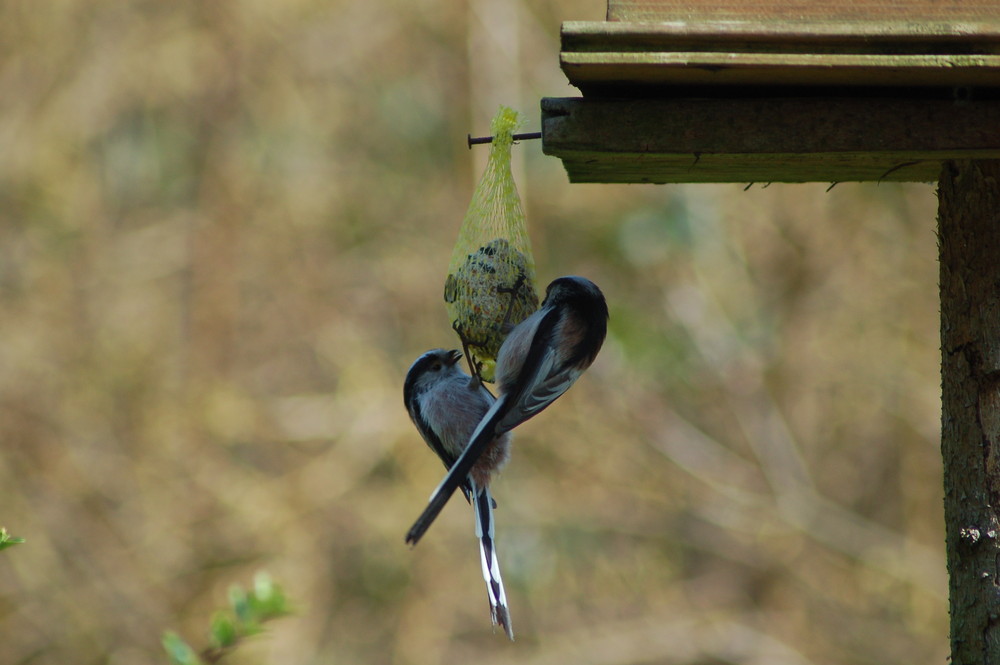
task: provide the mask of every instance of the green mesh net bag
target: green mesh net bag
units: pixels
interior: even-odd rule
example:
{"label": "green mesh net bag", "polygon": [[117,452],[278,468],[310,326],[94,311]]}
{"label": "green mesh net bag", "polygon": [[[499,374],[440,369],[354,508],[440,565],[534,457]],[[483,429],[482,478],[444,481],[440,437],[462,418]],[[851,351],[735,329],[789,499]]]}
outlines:
{"label": "green mesh net bag", "polygon": [[444,298],[450,322],[462,342],[471,370],[486,381],[493,381],[496,355],[507,333],[518,323],[538,309],[539,303],[535,288],[535,269],[523,211],[510,166],[513,134],[522,122],[518,113],[502,106],[490,125],[493,139],[486,169],[477,185],[462,224],[449,266],[444,292]]}

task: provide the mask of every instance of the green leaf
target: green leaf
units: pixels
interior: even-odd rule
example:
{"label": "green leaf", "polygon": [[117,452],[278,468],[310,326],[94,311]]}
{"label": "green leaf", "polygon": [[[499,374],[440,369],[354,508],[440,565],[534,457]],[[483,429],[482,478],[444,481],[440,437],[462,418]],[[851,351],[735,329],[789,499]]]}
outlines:
{"label": "green leaf", "polygon": [[229,588],[229,599],[231,607],[235,615],[239,630],[244,633],[255,632],[256,614],[251,606],[246,590],[237,584]]}
{"label": "green leaf", "polygon": [[213,645],[218,648],[223,649],[235,645],[238,635],[237,627],[233,619],[227,612],[215,612],[212,619],[210,631],[210,637]]}
{"label": "green leaf", "polygon": [[162,638],[162,644],[170,659],[173,665],[204,665],[195,652],[179,635],[171,631],[166,631]]}
{"label": "green leaf", "polygon": [[263,602],[267,602],[271,597],[275,591],[275,587],[273,581],[268,573],[261,571],[254,575],[254,586],[253,593],[257,599]]}
{"label": "green leaf", "polygon": [[289,611],[286,598],[281,587],[274,583],[266,572],[258,572],[254,580],[254,590],[247,599],[258,620],[265,620],[286,615]]}
{"label": "green leaf", "polygon": [[15,545],[24,543],[26,539],[17,537],[11,537],[4,527],[0,527],[0,550],[2,550]]}

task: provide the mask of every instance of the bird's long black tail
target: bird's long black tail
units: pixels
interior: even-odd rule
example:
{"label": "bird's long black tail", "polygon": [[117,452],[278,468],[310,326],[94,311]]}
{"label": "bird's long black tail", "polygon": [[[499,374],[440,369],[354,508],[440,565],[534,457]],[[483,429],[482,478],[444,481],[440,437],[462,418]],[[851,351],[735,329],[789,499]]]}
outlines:
{"label": "bird's long black tail", "polygon": [[470,439],[470,443],[452,466],[443,480],[431,496],[428,505],[409,530],[406,536],[406,542],[415,546],[439,514],[456,489],[462,484],[487,445],[495,438],[494,430],[503,413],[503,407],[506,402],[505,397],[501,396],[495,402],[480,422]]}
{"label": "bird's long black tail", "polygon": [[480,488],[473,484],[476,533],[480,541],[481,562],[489,599],[493,624],[501,626],[510,640],[514,640],[510,616],[496,552],[494,536],[493,501],[488,488]]}

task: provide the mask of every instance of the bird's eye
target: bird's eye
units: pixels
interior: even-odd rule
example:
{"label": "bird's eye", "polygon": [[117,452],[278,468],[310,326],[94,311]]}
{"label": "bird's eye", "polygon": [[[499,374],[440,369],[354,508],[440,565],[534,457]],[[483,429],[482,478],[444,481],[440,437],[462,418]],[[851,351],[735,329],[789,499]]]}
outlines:
{"label": "bird's eye", "polygon": [[430,370],[433,371],[439,371],[442,367],[440,363],[435,363],[430,366]]}

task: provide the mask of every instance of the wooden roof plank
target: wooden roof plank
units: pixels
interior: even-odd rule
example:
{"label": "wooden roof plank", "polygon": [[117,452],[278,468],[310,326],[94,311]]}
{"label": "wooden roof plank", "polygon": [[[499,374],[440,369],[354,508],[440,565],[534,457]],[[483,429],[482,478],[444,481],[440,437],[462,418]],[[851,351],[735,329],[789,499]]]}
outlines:
{"label": "wooden roof plank", "polygon": [[934,53],[947,46],[954,52],[966,52],[971,48],[995,52],[1000,42],[1000,21],[964,21],[906,23],[873,20],[865,22],[791,22],[755,19],[735,21],[708,20],[695,22],[682,20],[650,22],[566,21],[561,26],[562,48],[567,51],[663,51],[694,50],[691,45],[707,45],[708,50],[773,50],[791,52],[821,52],[825,49],[842,52],[897,52],[902,46],[915,53]]}
{"label": "wooden roof plank", "polygon": [[814,0],[685,0],[608,0],[607,20],[612,21],[631,21],[688,20],[693,21],[767,19],[785,22],[812,21],[868,22],[877,20],[904,23],[967,21],[1000,22],[1000,0],[839,0],[835,2],[818,2]]}
{"label": "wooden roof plank", "polygon": [[973,23],[900,24],[891,22],[790,24],[760,20],[735,22],[693,23],[680,22],[650,23],[572,22],[563,24],[560,63],[570,82],[586,94],[607,95],[632,86],[649,87],[735,85],[950,87],[965,86],[1000,88],[1000,21]]}
{"label": "wooden roof plank", "polygon": [[697,85],[881,86],[929,86],[938,87],[963,86],[1000,87],[1000,55],[894,55],[677,52],[609,52],[565,53],[561,57],[561,65],[571,83],[587,93],[589,89],[640,86]]}

